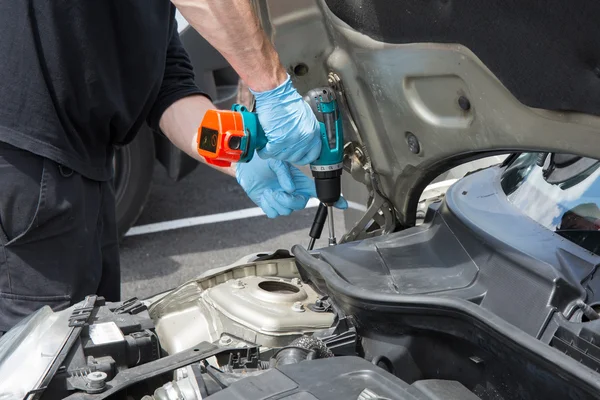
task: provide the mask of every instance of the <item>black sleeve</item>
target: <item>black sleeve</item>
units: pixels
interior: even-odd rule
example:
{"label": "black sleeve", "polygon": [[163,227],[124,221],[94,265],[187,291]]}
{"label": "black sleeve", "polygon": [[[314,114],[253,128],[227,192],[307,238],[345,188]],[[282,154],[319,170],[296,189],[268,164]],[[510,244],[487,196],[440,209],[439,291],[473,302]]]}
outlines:
{"label": "black sleeve", "polygon": [[162,84],[157,98],[149,113],[147,120],[148,126],[159,133],[159,122],[162,115],[167,108],[179,99],[192,95],[200,94],[205,96],[210,99],[210,97],[197,86],[194,79],[195,78],[192,64],[186,51],[181,43],[178,31],[177,22],[175,18],[175,9],[173,5],[173,11],[171,15],[172,21],[172,26],[170,42],[168,46],[167,52],[165,69]]}

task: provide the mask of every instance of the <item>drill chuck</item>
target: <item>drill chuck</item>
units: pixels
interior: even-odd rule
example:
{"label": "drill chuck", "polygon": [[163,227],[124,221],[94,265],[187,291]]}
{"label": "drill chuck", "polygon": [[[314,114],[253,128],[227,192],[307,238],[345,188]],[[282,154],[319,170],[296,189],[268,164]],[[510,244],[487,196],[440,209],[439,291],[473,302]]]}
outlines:
{"label": "drill chuck", "polygon": [[312,174],[315,179],[315,182],[317,198],[323,203],[327,205],[332,205],[338,201],[341,195],[341,183],[342,167],[337,169],[324,171],[318,171],[312,170]]}

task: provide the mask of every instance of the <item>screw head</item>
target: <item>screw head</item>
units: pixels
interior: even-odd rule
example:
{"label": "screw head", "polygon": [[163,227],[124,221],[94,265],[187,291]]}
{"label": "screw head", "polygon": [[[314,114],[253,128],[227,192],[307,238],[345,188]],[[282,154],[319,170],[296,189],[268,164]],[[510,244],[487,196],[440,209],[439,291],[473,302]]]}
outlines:
{"label": "screw head", "polygon": [[232,283],[233,288],[239,289],[243,289],[245,285],[243,281],[241,279],[237,279]]}
{"label": "screw head", "polygon": [[420,144],[418,138],[412,133],[407,131],[406,135],[406,139],[408,147],[411,152],[411,153],[416,154],[420,153],[421,149],[420,148]]}
{"label": "screw head", "polygon": [[230,345],[233,341],[234,340],[230,337],[226,335],[224,335],[220,338],[219,343],[220,345],[225,346]]}
{"label": "screw head", "polygon": [[295,312],[303,312],[305,311],[304,306],[302,303],[303,302],[295,302],[292,307],[292,310]]}
{"label": "screw head", "polygon": [[88,386],[92,389],[102,389],[105,385],[107,377],[106,373],[100,371],[96,371],[91,373],[86,376],[86,378],[88,381]]}

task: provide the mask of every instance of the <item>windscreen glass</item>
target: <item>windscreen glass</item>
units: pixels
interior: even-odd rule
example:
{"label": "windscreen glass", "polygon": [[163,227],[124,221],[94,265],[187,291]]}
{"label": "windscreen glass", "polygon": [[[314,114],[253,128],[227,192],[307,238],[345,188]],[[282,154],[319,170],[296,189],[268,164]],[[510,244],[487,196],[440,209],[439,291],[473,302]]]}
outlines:
{"label": "windscreen glass", "polygon": [[596,254],[600,254],[600,161],[570,155],[538,153],[524,153],[511,162],[504,173],[501,181],[502,187],[509,200],[526,215],[551,230]]}

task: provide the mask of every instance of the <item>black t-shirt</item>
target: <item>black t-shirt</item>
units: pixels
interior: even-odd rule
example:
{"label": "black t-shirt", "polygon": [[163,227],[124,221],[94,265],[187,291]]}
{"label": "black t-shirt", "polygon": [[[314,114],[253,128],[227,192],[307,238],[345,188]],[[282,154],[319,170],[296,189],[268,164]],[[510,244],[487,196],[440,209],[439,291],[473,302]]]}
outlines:
{"label": "black t-shirt", "polygon": [[179,39],[174,8],[169,0],[8,0],[0,3],[0,140],[63,164],[93,180],[107,180],[111,178],[112,151],[114,146],[130,142],[145,121],[156,130],[163,111],[176,100],[189,95],[202,93],[195,83],[189,58]]}

